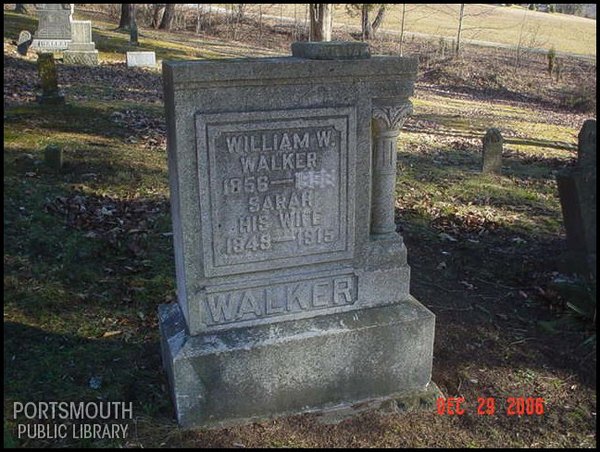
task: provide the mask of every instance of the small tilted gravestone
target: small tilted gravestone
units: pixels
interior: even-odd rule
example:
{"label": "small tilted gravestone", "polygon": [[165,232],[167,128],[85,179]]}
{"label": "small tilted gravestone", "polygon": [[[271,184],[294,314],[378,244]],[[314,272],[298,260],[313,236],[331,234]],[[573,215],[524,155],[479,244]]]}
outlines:
{"label": "small tilted gravestone", "polygon": [[71,22],[72,38],[67,50],[63,53],[63,61],[65,64],[76,65],[82,65],[91,66],[98,65],[98,50],[95,49],[95,44],[92,40],[92,30],[91,21],[87,20],[83,21],[78,20]]}
{"label": "small tilted gravestone", "polygon": [[21,55],[25,56],[32,42],[32,37],[30,32],[25,30],[20,32],[19,37],[17,43],[17,52]]}
{"label": "small tilted gravestone", "polygon": [[143,51],[135,52],[127,52],[126,57],[127,67],[156,67],[156,59],[155,52]]}
{"label": "small tilted gravestone", "polygon": [[361,405],[369,400],[386,398],[435,402],[435,385],[430,381],[436,316],[410,295],[410,270],[403,238],[396,231],[394,219],[398,135],[413,106],[411,102],[417,70],[417,58],[380,56],[371,58],[366,43],[301,42],[292,46],[292,57],[166,62],[163,66],[178,303],[159,306],[162,353],[179,424],[213,426],[287,414]]}
{"label": "small tilted gravestone", "polygon": [[557,174],[557,183],[568,245],[575,271],[584,275],[595,282],[596,278],[596,121],[591,119],[585,121],[578,138],[578,161],[575,167],[566,169]]}
{"label": "small tilted gravestone", "polygon": [[38,72],[42,89],[42,94],[37,97],[38,103],[51,105],[64,104],[64,96],[59,92],[56,66],[53,54],[51,53],[40,53],[38,56],[37,67],[38,65]]}
{"label": "small tilted gravestone", "polygon": [[495,128],[489,128],[482,140],[483,146],[482,173],[488,173],[501,174],[502,168],[502,160],[503,138],[499,129]]}
{"label": "small tilted gravestone", "polygon": [[62,149],[58,145],[54,144],[49,144],[44,150],[44,161],[47,166],[55,171],[59,171],[62,167],[63,163],[63,156]]}

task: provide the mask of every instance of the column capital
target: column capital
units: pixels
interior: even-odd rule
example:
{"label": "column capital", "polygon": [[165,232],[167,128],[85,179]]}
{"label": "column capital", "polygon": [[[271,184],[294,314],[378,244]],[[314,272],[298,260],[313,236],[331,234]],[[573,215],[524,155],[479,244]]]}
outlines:
{"label": "column capital", "polygon": [[372,117],[375,124],[380,131],[398,132],[406,119],[413,111],[412,103],[407,98],[401,98],[399,99],[373,99],[372,104]]}

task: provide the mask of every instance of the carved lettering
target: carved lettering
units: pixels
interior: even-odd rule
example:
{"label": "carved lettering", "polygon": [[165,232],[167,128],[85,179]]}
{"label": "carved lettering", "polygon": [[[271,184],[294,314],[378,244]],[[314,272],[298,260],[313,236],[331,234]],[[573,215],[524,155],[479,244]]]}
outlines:
{"label": "carved lettering", "polygon": [[212,325],[260,319],[268,317],[351,305],[356,302],[356,290],[355,277],[349,275],[289,284],[282,284],[266,287],[248,289],[208,295],[206,301],[209,316],[208,320]]}

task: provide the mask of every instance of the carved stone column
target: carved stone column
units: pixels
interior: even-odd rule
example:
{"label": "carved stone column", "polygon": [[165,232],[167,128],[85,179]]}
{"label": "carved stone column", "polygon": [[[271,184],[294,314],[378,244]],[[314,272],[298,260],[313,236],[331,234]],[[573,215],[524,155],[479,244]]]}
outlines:
{"label": "carved stone column", "polygon": [[375,239],[386,239],[395,237],[396,228],[394,218],[397,148],[397,139],[401,128],[408,115],[412,113],[412,103],[407,99],[373,99],[372,113],[373,157],[371,212],[371,237]]}

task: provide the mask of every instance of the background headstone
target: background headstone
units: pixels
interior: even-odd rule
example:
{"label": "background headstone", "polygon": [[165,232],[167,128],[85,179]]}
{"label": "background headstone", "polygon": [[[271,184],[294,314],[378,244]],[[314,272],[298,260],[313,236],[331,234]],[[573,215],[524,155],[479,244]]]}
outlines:
{"label": "background headstone", "polygon": [[580,132],[578,147],[578,161],[576,166],[562,171],[557,174],[557,183],[567,238],[567,243],[572,256],[571,263],[575,272],[583,274],[594,282],[596,281],[596,141],[596,120],[586,120]]}
{"label": "background headstone", "polygon": [[502,168],[502,160],[503,138],[499,129],[495,128],[489,128],[482,140],[483,144],[483,150],[482,173],[490,173],[501,174]]}
{"label": "background headstone", "polygon": [[80,65],[98,65],[98,52],[95,48],[95,44],[92,40],[92,30],[91,21],[87,20],[88,21],[71,21],[72,39],[63,55],[63,61],[65,64]]}
{"label": "background headstone", "polygon": [[38,28],[34,34],[31,49],[42,52],[66,50],[71,40],[71,26],[72,4],[36,4],[37,14],[39,19]]}
{"label": "background headstone", "polygon": [[126,57],[127,67],[156,67],[156,61],[155,52],[147,51],[137,51],[133,52],[127,52]]}
{"label": "background headstone", "polygon": [[44,150],[44,161],[47,166],[55,171],[59,171],[62,167],[63,163],[63,155],[62,150],[59,146],[54,144],[49,144]]}
{"label": "background headstone", "polygon": [[24,30],[20,32],[19,37],[17,43],[17,50],[20,55],[26,55],[29,48],[32,42],[32,37],[29,31]]}
{"label": "background headstone", "polygon": [[182,425],[221,425],[242,420],[319,409],[400,394],[414,396],[430,389],[435,316],[409,294],[410,270],[402,237],[395,232],[394,211],[398,133],[413,107],[410,101],[417,72],[417,58],[389,57],[368,58],[368,53],[353,46],[323,44],[310,49],[305,58],[263,58],[163,63],[170,185],[178,303],[159,307],[162,352],[179,421]]}
{"label": "background headstone", "polygon": [[64,96],[59,92],[58,83],[56,64],[52,53],[39,53],[37,63],[40,82],[42,89],[42,94],[36,98],[40,104],[64,104]]}

